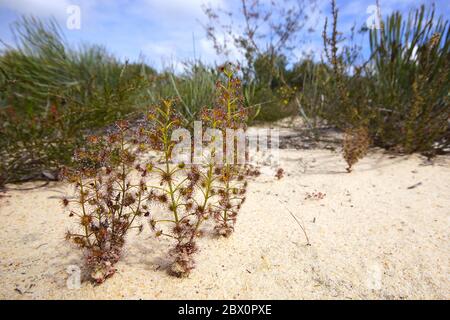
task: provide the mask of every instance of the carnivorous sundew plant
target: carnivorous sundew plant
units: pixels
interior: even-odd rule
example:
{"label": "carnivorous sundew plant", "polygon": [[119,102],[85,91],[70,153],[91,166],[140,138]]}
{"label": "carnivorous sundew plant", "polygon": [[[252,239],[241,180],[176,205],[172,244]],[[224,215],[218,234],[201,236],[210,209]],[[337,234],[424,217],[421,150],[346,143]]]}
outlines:
{"label": "carnivorous sundew plant", "polygon": [[[225,82],[218,81],[216,86],[217,88],[217,94],[216,103],[213,109],[205,109],[202,113],[202,120],[217,132],[224,138],[223,151],[224,156],[222,161],[218,161],[215,155],[219,151],[213,148],[211,154],[207,167],[208,173],[206,177],[206,182],[209,183],[215,182],[214,187],[211,191],[218,196],[218,202],[210,206],[211,213],[216,223],[214,229],[217,235],[228,237],[233,232],[238,212],[245,200],[245,195],[247,188],[247,184],[246,177],[250,175],[258,175],[259,171],[245,164],[245,145],[246,141],[238,141],[239,139],[234,133],[237,131],[243,133],[246,128],[246,122],[248,115],[248,110],[245,108],[241,91],[241,81],[234,75],[232,66],[228,64],[220,68],[225,76]],[[217,177],[213,180],[212,176],[213,170]],[[217,136],[213,136],[211,140],[217,139]],[[205,199],[211,194],[206,193]],[[244,157],[244,164],[240,161]]]}
{"label": "carnivorous sundew plant", "polygon": [[[128,230],[134,228],[143,229],[143,225],[136,225],[139,216],[146,217],[155,235],[168,237],[174,241],[174,247],[168,252],[172,260],[169,269],[170,274],[180,277],[188,276],[195,265],[193,255],[198,251],[197,238],[203,233],[202,224],[211,216],[215,222],[213,231],[218,235],[228,237],[233,232],[238,212],[244,203],[248,177],[258,175],[259,171],[246,163],[245,136],[243,148],[235,147],[241,142],[235,130],[245,131],[247,111],[243,105],[239,79],[234,75],[231,64],[221,68],[224,80],[216,83],[216,103],[212,109],[204,108],[201,113],[201,119],[209,128],[200,130],[202,142],[199,156],[192,152],[192,141],[188,141],[188,157],[182,161],[177,157],[183,137],[176,134],[182,129],[183,119],[177,112],[177,100],[165,99],[158,105],[151,107],[144,122],[132,131],[128,122],[122,121],[116,123],[113,131],[104,137],[90,136],[85,147],[75,153],[76,168],[63,170],[65,178],[76,186],[76,197],[72,199],[64,198],[63,203],[70,211],[69,215],[79,217],[80,231],[67,233],[67,237],[85,251],[86,265],[92,281],[101,283],[115,272],[115,263],[119,260]],[[150,152],[156,152],[156,159],[148,160]]]}
{"label": "carnivorous sundew plant", "polygon": [[152,202],[160,204],[163,209],[161,214],[150,214],[150,226],[157,236],[164,236],[172,238],[175,242],[175,246],[171,249],[169,253],[173,259],[170,269],[170,273],[180,277],[188,275],[194,266],[193,254],[197,251],[196,238],[199,234],[198,228],[206,213],[204,209],[195,198],[195,194],[200,178],[197,166],[188,166],[183,162],[175,163],[172,158],[174,148],[177,142],[172,140],[172,132],[181,125],[181,119],[176,112],[173,100],[163,100],[161,106],[157,106],[148,113],[148,126],[141,131],[147,138],[148,144],[152,149],[160,152],[160,159],[153,165],[149,165],[145,168],[139,168],[143,175],[150,170],[158,176],[159,185],[148,187],[147,199]]}
{"label": "carnivorous sundew plant", "polygon": [[137,160],[137,149],[133,144],[126,140],[126,134],[129,130],[129,124],[124,121],[116,122],[115,130],[104,137],[92,136],[88,138],[86,147],[77,151],[75,157],[76,168],[63,168],[63,174],[67,180],[75,185],[76,198],[63,198],[63,205],[69,208],[69,216],[77,218],[79,225],[79,231],[67,231],[66,238],[72,241],[84,251],[86,264],[91,280],[97,283],[102,283],[107,278],[114,274],[116,270],[114,264],[119,260],[127,232],[132,228],[138,228],[142,231],[142,226],[133,226],[136,217],[142,215],[148,209],[144,202],[146,186],[142,179],[136,182],[131,178],[132,170]]}

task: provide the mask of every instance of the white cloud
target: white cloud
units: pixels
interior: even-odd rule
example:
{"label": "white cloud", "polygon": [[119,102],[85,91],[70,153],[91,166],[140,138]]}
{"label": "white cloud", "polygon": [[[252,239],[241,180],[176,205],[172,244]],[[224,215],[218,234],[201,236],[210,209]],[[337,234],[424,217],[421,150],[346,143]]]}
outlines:
{"label": "white cloud", "polygon": [[153,21],[157,20],[163,24],[170,24],[175,23],[174,28],[178,25],[182,25],[187,23],[196,22],[196,19],[203,20],[204,16],[202,8],[202,5],[206,3],[211,5],[224,7],[225,3],[221,0],[142,0],[133,2],[128,6],[128,10],[133,13],[145,17],[149,20]]}
{"label": "white cloud", "polygon": [[[371,5],[376,5],[376,0],[367,0],[363,1],[359,0],[348,2],[340,8],[340,12],[344,15],[352,16],[357,17],[368,17],[367,8]],[[388,14],[395,10],[402,10],[406,8],[415,7],[419,6],[422,3],[427,3],[429,0],[379,0],[382,15]]]}
{"label": "white cloud", "polygon": [[5,7],[19,14],[32,14],[38,16],[52,16],[60,17],[67,14],[66,13],[67,8],[72,4],[66,0],[57,0],[53,1],[45,0],[0,0],[0,7]]}
{"label": "white cloud", "polygon": [[[182,62],[188,59],[194,59],[194,46],[192,42],[193,41],[192,36],[190,39],[179,41],[174,40],[174,39],[162,41],[153,41],[145,44],[142,48],[142,54],[146,57],[157,58],[156,61],[151,61],[154,66],[158,68],[164,68],[166,67],[175,69],[175,71],[180,72],[184,69]],[[199,38],[201,39],[195,38],[195,58],[207,63],[214,63],[218,58],[211,42],[205,37]]]}
{"label": "white cloud", "polygon": [[176,69],[180,69],[181,65],[180,61],[193,58],[195,49],[195,57],[207,63],[214,63],[217,57],[212,44],[206,37],[205,32],[200,22],[204,22],[206,18],[202,9],[202,5],[206,3],[215,7],[219,6],[223,8],[226,4],[221,0],[168,0],[164,1],[152,0],[146,0],[133,3],[128,10],[131,14],[136,15],[161,28],[161,33],[152,35],[152,41],[145,43],[141,49],[143,54],[149,57],[159,57],[162,61],[161,63],[157,62],[157,66],[162,67],[168,64],[171,66],[175,64]]}
{"label": "white cloud", "polygon": [[215,57],[216,53],[216,52],[211,41],[204,37],[198,41],[199,45],[199,51],[196,46],[196,55],[198,55],[198,58],[208,59],[209,58]]}
{"label": "white cloud", "polygon": [[170,57],[175,55],[176,53],[176,47],[174,43],[170,42],[163,42],[155,43],[157,42],[154,42],[150,43],[146,43],[142,49],[144,54],[157,55],[163,57]]}

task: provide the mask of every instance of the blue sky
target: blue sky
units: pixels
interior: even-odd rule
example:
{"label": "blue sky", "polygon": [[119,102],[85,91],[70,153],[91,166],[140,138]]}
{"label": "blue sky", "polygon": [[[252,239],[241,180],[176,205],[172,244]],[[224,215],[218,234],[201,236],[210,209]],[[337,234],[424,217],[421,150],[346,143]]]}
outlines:
{"label": "blue sky", "polygon": [[[0,39],[11,46],[14,42],[9,25],[21,15],[33,15],[44,18],[54,16],[62,26],[67,40],[74,45],[84,42],[102,44],[118,57],[135,61],[144,56],[146,61],[157,68],[170,63],[193,57],[194,53],[193,43],[195,38],[195,51],[197,56],[208,62],[213,62],[218,60],[201,24],[207,21],[200,6],[206,2],[232,11],[236,9],[240,1],[236,0],[80,0],[0,0]],[[355,22],[359,26],[363,25],[370,15],[367,11],[368,6],[375,4],[375,0],[336,0],[340,11],[340,31],[348,31]],[[329,0],[317,0],[317,10],[313,15],[309,26],[317,31],[305,37],[300,49],[295,53],[299,56],[305,51],[312,51],[319,55],[323,45],[320,36],[325,15],[329,15]],[[404,12],[417,7],[428,0],[380,0],[383,16],[397,9]],[[66,11],[69,5],[78,5],[81,11],[81,27],[78,31],[66,29],[66,20],[69,15]],[[450,1],[442,0],[435,0],[437,11],[448,18],[450,17]],[[282,6],[283,0],[278,0]]]}

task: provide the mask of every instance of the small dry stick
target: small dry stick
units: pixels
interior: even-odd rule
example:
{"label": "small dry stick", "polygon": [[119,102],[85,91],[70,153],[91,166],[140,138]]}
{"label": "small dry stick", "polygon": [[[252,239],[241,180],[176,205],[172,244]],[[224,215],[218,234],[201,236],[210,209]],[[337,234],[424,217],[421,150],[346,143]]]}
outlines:
{"label": "small dry stick", "polygon": [[[286,209],[294,219],[300,227],[302,230],[305,236],[307,242],[306,244],[307,246],[311,246],[311,244],[305,228],[300,222],[294,214],[286,207]],[[282,203],[281,200],[280,203]]]}

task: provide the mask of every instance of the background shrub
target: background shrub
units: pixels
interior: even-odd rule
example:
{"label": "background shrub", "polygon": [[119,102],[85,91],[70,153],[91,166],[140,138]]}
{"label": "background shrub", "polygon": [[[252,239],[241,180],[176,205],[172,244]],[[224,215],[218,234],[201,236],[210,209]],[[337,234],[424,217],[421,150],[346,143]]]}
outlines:
{"label": "background shrub", "polygon": [[1,90],[0,100],[1,168],[0,174],[3,183],[42,177],[42,171],[56,171],[60,164],[69,164],[74,149],[80,142],[80,135],[87,131],[94,131],[118,119],[135,112],[145,100],[143,88],[148,84],[146,74],[155,72],[146,66],[119,62],[103,48],[98,46],[83,46],[78,49],[71,48],[66,44],[58,26],[54,21],[44,22],[31,18],[23,18],[14,25],[13,29],[18,40],[17,48],[7,48],[0,57],[0,80]]}
{"label": "background shrub", "polygon": [[[355,62],[358,55],[354,47],[340,45],[339,33],[336,29],[337,7],[333,11],[333,23],[330,37],[324,31],[324,39],[329,65],[332,67],[326,80],[322,76],[318,84],[325,100],[325,109],[321,114],[328,121],[343,129],[350,127],[368,126],[371,137],[375,144],[384,148],[405,152],[423,152],[434,154],[443,151],[448,145],[450,108],[449,101],[450,78],[449,23],[436,15],[433,7],[427,9],[423,6],[409,14],[406,20],[398,11],[390,15],[382,22],[380,29],[374,29],[369,32],[371,55],[369,60],[359,66]],[[314,105],[314,99],[310,98],[308,102]]]}
{"label": "background shrub", "polygon": [[[332,0],[332,20],[326,24],[323,35],[326,58],[319,61],[307,56],[296,61],[292,57],[292,50],[301,48],[299,37],[306,21],[305,10],[309,1],[289,2],[292,10],[282,10],[260,1],[249,6],[249,1],[242,1],[241,16],[249,24],[239,33],[230,35],[232,43],[242,54],[239,75],[242,79],[243,103],[249,114],[249,121],[274,121],[292,115],[300,115],[309,129],[319,138],[318,127],[325,123],[345,131],[362,127],[367,128],[370,140],[377,146],[400,152],[422,152],[430,156],[448,151],[450,147],[449,104],[450,74],[449,21],[436,15],[433,6],[423,6],[413,11],[406,17],[396,11],[382,21],[380,29],[360,29],[370,49],[370,57],[365,60],[359,47],[352,42],[354,31],[346,37],[337,30],[338,9]],[[37,178],[56,179],[59,166],[71,164],[73,151],[80,145],[84,135],[100,130],[117,119],[137,120],[149,106],[163,99],[177,98],[177,109],[185,125],[190,126],[201,109],[215,107],[214,92],[216,84],[220,77],[216,67],[207,65],[196,59],[185,62],[185,69],[180,74],[169,68],[158,72],[144,63],[121,62],[102,47],[94,45],[69,46],[55,20],[44,21],[23,17],[12,26],[18,43],[14,48],[8,47],[0,54],[0,185]],[[209,20],[206,31],[219,53],[226,53],[231,44],[218,42],[216,26],[229,24],[228,20],[221,21],[221,15],[212,8],[204,8]]]}

